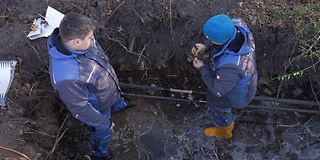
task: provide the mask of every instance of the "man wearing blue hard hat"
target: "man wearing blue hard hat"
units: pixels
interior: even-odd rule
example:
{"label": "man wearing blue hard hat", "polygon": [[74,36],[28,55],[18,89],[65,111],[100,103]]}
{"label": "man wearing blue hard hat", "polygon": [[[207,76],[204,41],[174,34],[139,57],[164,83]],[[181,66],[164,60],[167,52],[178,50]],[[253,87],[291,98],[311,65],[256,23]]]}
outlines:
{"label": "man wearing blue hard hat", "polygon": [[[257,73],[255,55],[254,51],[255,47],[253,36],[245,23],[239,19],[231,19],[226,15],[216,15],[207,20],[203,26],[203,33],[207,40],[204,44],[198,43],[191,49],[195,57],[193,61],[193,66],[199,70],[203,81],[208,89],[207,100],[207,104],[210,109],[210,114],[213,124],[204,129],[204,134],[209,137],[213,137],[225,139],[229,139],[232,137],[232,133],[234,126],[234,119],[232,111],[232,108],[243,108],[250,103],[250,102],[255,95],[257,86]],[[205,53],[209,53],[209,61],[206,65],[201,58]]]}

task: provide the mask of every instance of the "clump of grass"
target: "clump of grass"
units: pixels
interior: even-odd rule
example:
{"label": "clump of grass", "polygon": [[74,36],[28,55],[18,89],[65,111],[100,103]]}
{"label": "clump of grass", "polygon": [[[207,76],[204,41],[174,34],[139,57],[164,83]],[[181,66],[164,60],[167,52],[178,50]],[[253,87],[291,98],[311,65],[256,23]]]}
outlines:
{"label": "clump of grass", "polygon": [[301,38],[305,40],[310,40],[313,36],[314,35],[320,33],[320,3],[308,3],[304,4],[294,4],[297,6],[293,6],[284,8],[279,8],[272,10],[271,9],[271,14],[269,16],[270,20],[275,23],[275,22],[280,20],[284,22],[285,23],[281,25],[291,25],[291,26],[294,30],[296,35],[300,38]]}
{"label": "clump of grass", "polygon": [[301,49],[301,53],[295,57],[291,57],[291,61],[287,62],[287,67],[291,65],[294,61],[296,62],[306,60],[309,62],[306,66],[302,68],[298,68],[292,67],[291,71],[287,73],[271,79],[272,80],[289,80],[302,77],[305,75],[319,71],[320,53],[320,44],[319,40],[320,36],[320,3],[305,3],[307,4],[302,4],[287,9],[281,10],[276,10],[271,12],[270,18],[275,21],[282,20],[288,25],[292,25],[294,32],[299,40],[299,45]]}
{"label": "clump of grass", "polygon": [[303,4],[295,9],[291,10],[289,10],[287,14],[292,21],[293,26],[296,33],[299,37],[301,39],[305,42],[311,39],[315,34],[319,34],[320,32],[320,3],[306,3],[308,4]]}

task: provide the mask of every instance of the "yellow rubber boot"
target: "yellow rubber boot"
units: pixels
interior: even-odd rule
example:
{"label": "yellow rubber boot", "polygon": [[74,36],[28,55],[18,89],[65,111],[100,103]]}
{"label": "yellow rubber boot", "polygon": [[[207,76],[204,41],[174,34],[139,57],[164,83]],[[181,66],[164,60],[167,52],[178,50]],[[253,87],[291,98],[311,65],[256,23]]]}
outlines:
{"label": "yellow rubber boot", "polygon": [[232,138],[232,133],[234,126],[234,122],[229,125],[224,127],[215,127],[205,128],[204,133],[206,136],[210,137],[214,137],[224,139],[228,139]]}

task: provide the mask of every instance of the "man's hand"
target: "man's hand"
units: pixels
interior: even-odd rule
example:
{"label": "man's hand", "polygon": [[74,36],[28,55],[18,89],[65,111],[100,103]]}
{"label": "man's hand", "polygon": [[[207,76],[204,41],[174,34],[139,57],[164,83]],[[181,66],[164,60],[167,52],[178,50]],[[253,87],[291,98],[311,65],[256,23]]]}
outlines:
{"label": "man's hand", "polygon": [[206,49],[207,49],[205,45],[200,43],[199,43],[195,44],[195,45],[192,49],[192,51],[193,55],[197,57],[198,56],[203,56],[204,52],[205,54]]}
{"label": "man's hand", "polygon": [[193,63],[194,67],[198,69],[202,67],[203,65],[204,67],[204,62],[201,60],[197,58],[194,58]]}

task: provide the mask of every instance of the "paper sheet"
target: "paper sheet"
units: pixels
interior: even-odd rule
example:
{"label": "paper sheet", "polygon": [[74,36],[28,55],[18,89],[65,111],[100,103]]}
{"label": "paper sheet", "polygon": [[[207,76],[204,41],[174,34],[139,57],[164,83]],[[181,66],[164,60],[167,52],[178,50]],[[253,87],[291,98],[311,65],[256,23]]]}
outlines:
{"label": "paper sheet", "polygon": [[65,15],[60,12],[49,6],[48,6],[45,19],[51,26],[55,28],[59,27],[60,23],[64,16]]}
{"label": "paper sheet", "polygon": [[[43,37],[47,37],[50,36],[55,28],[59,27],[60,23],[64,16],[62,13],[49,6],[48,7],[46,13],[45,19],[39,18],[35,20],[33,24],[34,24],[38,27],[37,28],[35,31],[31,31],[27,36],[28,38],[32,40]],[[47,23],[48,24],[41,23],[41,21],[46,21]]]}

